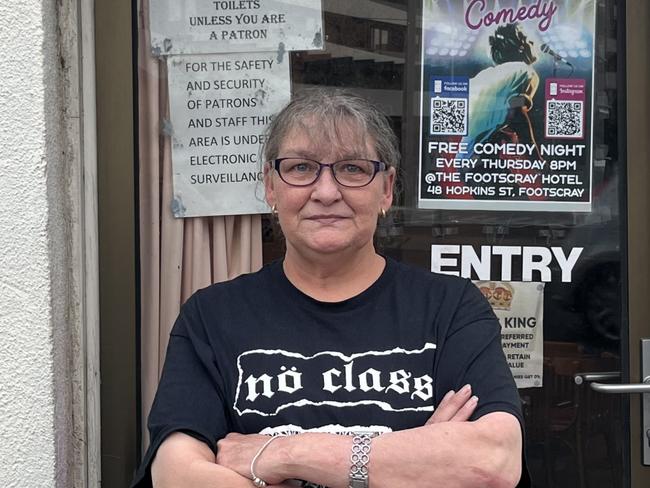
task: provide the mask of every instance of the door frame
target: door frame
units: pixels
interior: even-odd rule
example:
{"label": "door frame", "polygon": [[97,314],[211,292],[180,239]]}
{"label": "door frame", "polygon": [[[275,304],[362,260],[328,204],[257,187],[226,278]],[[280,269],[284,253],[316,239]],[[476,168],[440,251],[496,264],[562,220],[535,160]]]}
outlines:
{"label": "door frame", "polygon": [[[650,44],[650,3],[645,0],[628,0],[623,6],[626,11],[620,15],[625,19],[625,63],[627,110],[624,138],[627,149],[628,238],[627,253],[628,262],[627,291],[629,314],[629,382],[640,382],[640,338],[650,337],[650,251],[650,178],[649,164],[650,160],[650,95],[647,90],[650,85],[650,55],[646,47]],[[630,398],[630,451],[631,487],[638,488],[650,486],[650,467],[642,465],[641,438],[641,399],[639,394]]]}
{"label": "door frame", "polygon": [[133,34],[137,29],[137,0],[95,0],[94,5],[97,102],[97,163],[99,300],[100,308],[99,350],[101,373],[101,485],[108,487],[129,486],[140,458],[139,435],[140,429],[138,401],[138,344],[137,327],[139,315],[137,205],[137,107],[136,103],[137,47]]}

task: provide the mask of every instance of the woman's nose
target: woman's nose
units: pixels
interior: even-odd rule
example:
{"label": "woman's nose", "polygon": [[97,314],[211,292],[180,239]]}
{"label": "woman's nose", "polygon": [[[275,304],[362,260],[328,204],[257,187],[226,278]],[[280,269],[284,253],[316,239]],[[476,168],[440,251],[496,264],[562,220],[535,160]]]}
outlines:
{"label": "woman's nose", "polygon": [[341,197],[340,187],[334,177],[333,171],[331,167],[323,167],[321,170],[321,174],[315,183],[312,193],[312,198],[320,201],[324,203],[330,203],[337,200]]}

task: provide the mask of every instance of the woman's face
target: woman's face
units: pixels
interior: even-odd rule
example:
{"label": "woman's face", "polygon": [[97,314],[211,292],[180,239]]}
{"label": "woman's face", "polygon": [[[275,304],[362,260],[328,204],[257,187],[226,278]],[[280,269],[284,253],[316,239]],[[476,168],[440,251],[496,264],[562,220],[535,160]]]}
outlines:
{"label": "woman's face", "polygon": [[[265,174],[266,197],[270,206],[275,205],[280,225],[287,242],[287,248],[303,254],[315,253],[326,254],[371,248],[378,217],[382,209],[387,211],[391,205],[395,168],[378,172],[369,185],[358,188],[343,187],[334,180],[330,169],[324,168],[316,182],[306,187],[293,187],[282,181],[276,171],[267,167]],[[377,160],[378,156],[369,137],[360,137],[355,128],[339,128],[339,141],[329,142],[318,136],[317,127],[307,129],[297,125],[285,137],[279,148],[278,158],[289,157],[304,157],[324,163],[332,163],[343,159],[358,158]]]}

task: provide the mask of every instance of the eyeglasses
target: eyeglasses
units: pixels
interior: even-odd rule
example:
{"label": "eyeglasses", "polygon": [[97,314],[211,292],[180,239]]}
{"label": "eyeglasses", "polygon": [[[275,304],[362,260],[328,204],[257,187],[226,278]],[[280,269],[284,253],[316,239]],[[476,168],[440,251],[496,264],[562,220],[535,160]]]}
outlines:
{"label": "eyeglasses", "polygon": [[379,171],[384,171],[389,167],[385,162],[363,159],[350,159],[338,161],[330,164],[326,164],[310,159],[293,157],[276,159],[271,162],[282,180],[289,185],[299,187],[308,186],[316,182],[320,176],[324,167],[329,167],[336,182],[342,186],[356,188],[369,185]]}

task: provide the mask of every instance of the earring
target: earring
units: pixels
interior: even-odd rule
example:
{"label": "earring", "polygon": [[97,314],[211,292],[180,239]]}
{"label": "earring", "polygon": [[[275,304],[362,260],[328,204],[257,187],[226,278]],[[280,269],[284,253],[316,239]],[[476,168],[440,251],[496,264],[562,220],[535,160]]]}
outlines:
{"label": "earring", "polygon": [[386,210],[382,208],[380,210],[380,214],[382,218],[385,218],[386,216]]}
{"label": "earring", "polygon": [[277,215],[278,213],[277,209],[276,204],[273,204],[271,208],[271,212],[273,215]]}

